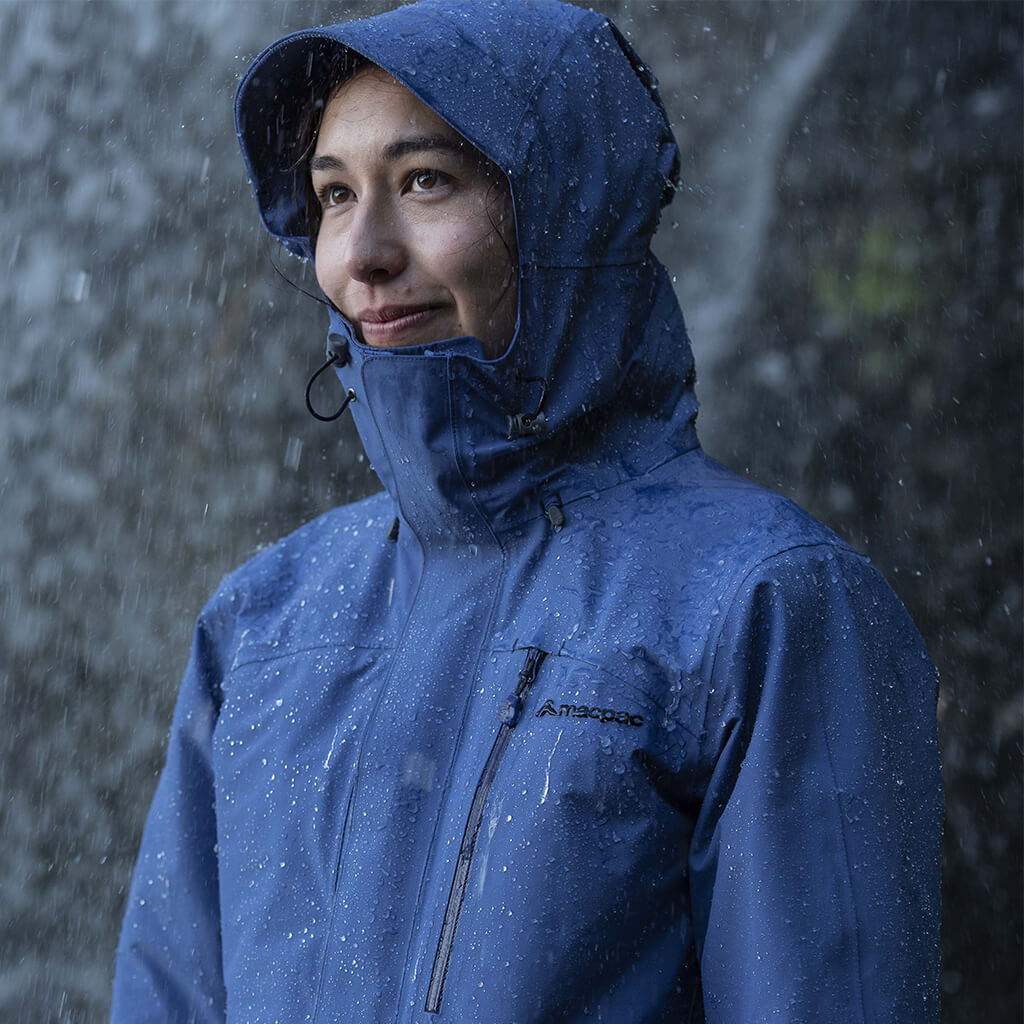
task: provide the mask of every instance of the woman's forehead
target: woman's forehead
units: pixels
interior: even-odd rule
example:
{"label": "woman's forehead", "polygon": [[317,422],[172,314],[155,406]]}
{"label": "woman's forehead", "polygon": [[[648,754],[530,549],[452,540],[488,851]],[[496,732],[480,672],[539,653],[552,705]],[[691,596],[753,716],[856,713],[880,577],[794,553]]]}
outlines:
{"label": "woman's forehead", "polygon": [[315,150],[316,155],[339,146],[346,149],[381,150],[385,159],[396,160],[411,148],[447,149],[454,152],[476,150],[441,117],[389,74],[375,65],[370,65],[343,82],[332,92],[324,112]]}
{"label": "woman's forehead", "polygon": [[388,72],[375,63],[363,61],[357,67],[355,71],[338,82],[330,92],[329,101],[333,101],[338,94],[355,86],[361,85],[379,89],[397,89],[406,93],[410,92]]}

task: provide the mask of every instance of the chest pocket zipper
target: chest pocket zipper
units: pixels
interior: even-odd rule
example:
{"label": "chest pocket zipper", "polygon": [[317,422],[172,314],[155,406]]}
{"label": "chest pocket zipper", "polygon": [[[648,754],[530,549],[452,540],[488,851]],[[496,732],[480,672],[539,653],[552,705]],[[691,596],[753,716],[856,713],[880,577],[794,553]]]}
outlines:
{"label": "chest pocket zipper", "polygon": [[475,790],[465,828],[433,965],[425,1007],[426,1012],[435,1013],[439,1012],[459,918],[467,886],[475,847],[488,795],[500,763],[509,743],[512,731],[520,718],[526,693],[532,684],[547,653],[537,648],[529,648],[525,665],[520,672],[514,692],[508,696],[499,709],[500,726]]}

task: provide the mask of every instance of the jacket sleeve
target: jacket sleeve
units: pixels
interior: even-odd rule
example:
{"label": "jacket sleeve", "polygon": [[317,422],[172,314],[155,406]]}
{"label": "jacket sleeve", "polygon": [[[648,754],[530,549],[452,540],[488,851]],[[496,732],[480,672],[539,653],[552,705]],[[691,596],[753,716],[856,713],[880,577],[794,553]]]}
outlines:
{"label": "jacket sleeve", "polygon": [[149,814],[129,896],[118,950],[111,1017],[112,1024],[177,1023],[211,1024],[225,1020],[225,993],[222,972],[214,785],[211,761],[212,736],[219,703],[220,681],[215,638],[209,622],[200,617],[173,720],[166,762]]}
{"label": "jacket sleeve", "polygon": [[789,550],[762,562],[745,581],[726,618],[716,649],[704,737],[709,778],[690,851],[691,892],[707,1024],[842,1021],[846,1024],[927,1024],[938,1021],[938,947],[942,802],[936,730],[937,675],[918,634],[895,594],[865,560],[845,549],[816,545]]}

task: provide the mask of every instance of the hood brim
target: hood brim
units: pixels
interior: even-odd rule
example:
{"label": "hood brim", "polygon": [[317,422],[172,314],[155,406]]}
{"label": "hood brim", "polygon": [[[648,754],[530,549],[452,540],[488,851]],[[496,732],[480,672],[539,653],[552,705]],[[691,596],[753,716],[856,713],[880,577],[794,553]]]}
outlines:
{"label": "hood brim", "polygon": [[354,69],[362,58],[327,28],[306,30],[284,37],[262,52],[254,61],[236,89],[234,108],[236,131],[249,177],[256,193],[261,218],[267,230],[292,253],[303,258],[312,258],[307,219],[305,177],[305,152],[310,140],[303,138],[300,128],[323,91],[325,79],[344,80],[346,61]]}

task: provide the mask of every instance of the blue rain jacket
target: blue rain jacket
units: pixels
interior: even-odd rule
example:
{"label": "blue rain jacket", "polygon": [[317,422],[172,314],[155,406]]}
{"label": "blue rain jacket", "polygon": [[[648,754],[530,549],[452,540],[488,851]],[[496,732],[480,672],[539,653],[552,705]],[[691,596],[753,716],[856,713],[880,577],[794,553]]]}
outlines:
{"label": "blue rain jacket", "polygon": [[364,21],[301,32],[270,46],[239,85],[239,135],[267,228],[293,251],[307,255],[290,127],[326,52],[344,43],[385,68],[509,174],[521,259],[517,334],[505,358],[487,362],[473,337],[404,350],[368,349],[336,313],[329,334],[360,433],[385,491],[315,520],[229,575],[200,617],[126,911],[112,1013],[117,1022],[614,1022],[936,1022],[940,813],[934,669],[903,607],[866,560],[788,501],[733,475],[699,449],[692,360],[677,299],[649,245],[678,157],[651,75],[605,17],[563,4],[468,3],[422,3]]}

